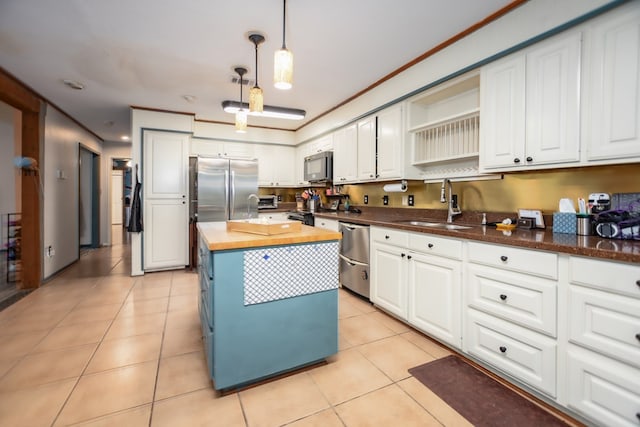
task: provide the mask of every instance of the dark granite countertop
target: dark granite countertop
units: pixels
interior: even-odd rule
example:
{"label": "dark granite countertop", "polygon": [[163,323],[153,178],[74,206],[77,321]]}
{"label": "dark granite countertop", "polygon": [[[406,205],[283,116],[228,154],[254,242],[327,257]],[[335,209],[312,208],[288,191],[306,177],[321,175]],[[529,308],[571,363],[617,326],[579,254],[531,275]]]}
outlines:
{"label": "dark granite countertop", "polygon": [[[440,222],[446,222],[446,211],[442,210],[359,207],[362,213],[324,211],[315,213],[316,216],[355,223],[395,228],[415,232],[420,232],[492,243],[585,256],[640,264],[640,241],[611,239],[601,238],[597,236],[581,236],[570,234],[553,233],[551,227],[544,229],[516,229],[512,231],[502,231],[490,226],[480,226],[481,213],[468,213],[454,220],[454,224],[471,225],[470,229],[453,230],[430,228],[397,223],[402,220],[414,220]],[[497,221],[507,217],[513,218],[517,215],[511,213],[487,213],[487,221]]]}

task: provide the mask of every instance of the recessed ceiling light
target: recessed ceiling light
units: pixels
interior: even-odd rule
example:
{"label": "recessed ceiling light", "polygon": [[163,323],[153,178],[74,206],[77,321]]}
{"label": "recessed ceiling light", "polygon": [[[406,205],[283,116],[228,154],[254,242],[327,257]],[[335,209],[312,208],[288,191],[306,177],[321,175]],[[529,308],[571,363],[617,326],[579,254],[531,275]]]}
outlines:
{"label": "recessed ceiling light", "polygon": [[131,138],[127,135],[123,135],[119,138],[124,141],[129,141],[130,139]]}
{"label": "recessed ceiling light", "polygon": [[84,89],[85,85],[77,81],[66,79],[62,81],[65,85],[71,88],[76,90],[80,90]]}

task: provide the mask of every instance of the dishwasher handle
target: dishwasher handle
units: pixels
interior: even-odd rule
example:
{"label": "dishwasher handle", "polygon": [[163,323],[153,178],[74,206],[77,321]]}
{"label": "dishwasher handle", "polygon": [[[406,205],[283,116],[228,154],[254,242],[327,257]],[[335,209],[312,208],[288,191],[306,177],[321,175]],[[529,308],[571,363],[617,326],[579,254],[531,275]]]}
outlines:
{"label": "dishwasher handle", "polygon": [[339,222],[339,223],[341,226],[350,230],[361,229],[368,229],[369,227],[369,225],[363,225],[351,223]]}
{"label": "dishwasher handle", "polygon": [[368,264],[353,260],[348,258],[341,254],[339,254],[339,257],[349,264],[353,266],[357,265],[362,266],[368,266]]}

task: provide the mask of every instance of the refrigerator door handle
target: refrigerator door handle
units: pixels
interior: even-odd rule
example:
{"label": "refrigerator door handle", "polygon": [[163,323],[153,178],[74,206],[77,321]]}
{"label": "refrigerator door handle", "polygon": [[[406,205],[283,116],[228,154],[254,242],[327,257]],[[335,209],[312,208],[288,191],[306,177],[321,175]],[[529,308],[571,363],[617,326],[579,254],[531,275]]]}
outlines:
{"label": "refrigerator door handle", "polygon": [[229,200],[230,218],[234,218],[235,216],[235,171],[231,169],[230,175],[230,179],[231,181],[227,188],[229,188],[230,194]]}
{"label": "refrigerator door handle", "polygon": [[225,210],[225,216],[228,220],[230,214],[229,193],[229,171],[225,169],[224,176],[225,184],[224,188],[225,202],[226,205]]}

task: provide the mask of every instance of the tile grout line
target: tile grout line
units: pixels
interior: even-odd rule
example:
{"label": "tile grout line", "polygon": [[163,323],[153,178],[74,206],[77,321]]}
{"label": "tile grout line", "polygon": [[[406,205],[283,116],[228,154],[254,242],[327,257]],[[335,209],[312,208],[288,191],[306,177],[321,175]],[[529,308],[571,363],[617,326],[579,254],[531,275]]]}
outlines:
{"label": "tile grout line", "polygon": [[[75,391],[80,381],[97,352],[101,347],[104,341],[104,339],[108,333],[123,307],[133,288],[137,285],[138,279],[136,278],[130,288],[120,307],[109,324],[103,335],[88,361],[86,363],[83,369],[67,397],[64,401],[52,422],[50,427],[54,427],[62,412],[68,403],[70,398]],[[94,284],[92,288],[96,288],[97,284],[106,276],[101,276],[101,278]],[[106,413],[100,416],[108,415]],[[82,420],[79,422],[86,421],[87,420]]]}
{"label": "tile grout line", "polygon": [[168,318],[169,309],[171,301],[171,293],[173,286],[173,282],[174,274],[172,271],[171,275],[167,305],[164,318],[164,326],[163,324],[161,343],[159,352],[153,391],[150,410],[148,426],[151,427],[153,420],[156,398],[160,370],[160,366],[162,359],[162,352],[164,347],[166,334],[166,329]]}

